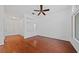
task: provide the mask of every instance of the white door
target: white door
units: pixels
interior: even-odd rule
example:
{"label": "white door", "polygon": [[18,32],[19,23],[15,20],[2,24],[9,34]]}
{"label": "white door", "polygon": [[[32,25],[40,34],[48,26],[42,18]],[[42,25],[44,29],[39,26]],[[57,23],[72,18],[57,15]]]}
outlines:
{"label": "white door", "polygon": [[4,44],[4,28],[3,30],[4,22],[4,8],[1,4],[0,6],[0,45]]}
{"label": "white door", "polygon": [[23,35],[24,33],[24,19],[20,19],[20,18],[16,16],[11,16],[10,14],[10,16],[6,14],[5,21],[5,28],[4,26],[5,35],[14,35],[18,34]]}
{"label": "white door", "polygon": [[24,34],[25,38],[30,37],[37,35],[37,31],[36,27],[37,29],[36,19],[35,19],[30,16],[26,15],[25,18],[25,36]]}

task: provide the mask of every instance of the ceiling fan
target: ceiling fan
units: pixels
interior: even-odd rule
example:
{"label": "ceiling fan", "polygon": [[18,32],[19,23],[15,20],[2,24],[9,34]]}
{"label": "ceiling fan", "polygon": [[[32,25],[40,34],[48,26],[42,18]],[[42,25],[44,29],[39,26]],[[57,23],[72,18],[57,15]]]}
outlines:
{"label": "ceiling fan", "polygon": [[45,12],[50,10],[48,9],[43,9],[43,5],[40,5],[40,9],[39,10],[35,10],[33,11],[39,12],[38,15],[39,16],[41,14],[46,15]]}

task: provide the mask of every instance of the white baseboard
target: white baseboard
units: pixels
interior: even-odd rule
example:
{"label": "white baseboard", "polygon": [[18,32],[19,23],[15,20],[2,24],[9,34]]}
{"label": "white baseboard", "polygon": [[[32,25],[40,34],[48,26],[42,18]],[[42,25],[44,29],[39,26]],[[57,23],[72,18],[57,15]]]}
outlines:
{"label": "white baseboard", "polygon": [[79,41],[75,39],[73,39],[72,38],[71,43],[74,47],[79,54]]}
{"label": "white baseboard", "polygon": [[0,35],[0,45],[3,45],[4,43],[4,39],[5,39],[4,35]]}

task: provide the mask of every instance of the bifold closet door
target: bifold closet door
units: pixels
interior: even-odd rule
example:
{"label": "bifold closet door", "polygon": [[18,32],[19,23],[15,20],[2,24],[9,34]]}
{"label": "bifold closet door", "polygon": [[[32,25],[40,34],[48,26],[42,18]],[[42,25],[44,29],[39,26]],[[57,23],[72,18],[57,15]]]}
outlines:
{"label": "bifold closet door", "polygon": [[38,20],[28,15],[26,15],[24,16],[25,20],[25,35],[24,33],[25,38],[31,37],[37,35],[37,25],[36,20]]}
{"label": "bifold closet door", "polygon": [[8,15],[6,13],[5,18],[5,27],[4,28],[5,32],[5,36],[8,35],[16,35],[17,34],[24,35],[24,28],[25,24],[24,23],[24,19],[21,19],[17,17]]}
{"label": "bifold closet door", "polygon": [[24,17],[24,18],[17,17],[9,15],[6,14],[5,17],[5,22],[4,20],[5,25],[4,28],[5,36],[8,35],[14,35],[19,34],[24,36],[25,38],[33,36],[37,34],[36,31],[36,21],[35,20],[31,20]]}
{"label": "bifold closet door", "polygon": [[2,5],[0,7],[0,44],[1,46],[4,42],[4,28],[3,30],[4,26],[4,9]]}

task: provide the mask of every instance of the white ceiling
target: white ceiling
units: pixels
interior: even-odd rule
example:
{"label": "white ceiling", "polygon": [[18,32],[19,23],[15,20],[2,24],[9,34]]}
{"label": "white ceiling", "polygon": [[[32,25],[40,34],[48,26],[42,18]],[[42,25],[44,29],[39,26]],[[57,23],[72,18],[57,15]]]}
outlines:
{"label": "white ceiling", "polygon": [[[6,7],[4,8],[6,13],[8,14],[17,16],[22,17],[25,15],[28,15],[35,16],[31,13],[34,13],[36,17],[37,14],[38,13],[32,10],[39,9],[39,5],[7,5],[3,7]],[[44,5],[44,9],[48,9],[49,7],[50,11],[48,13],[60,12],[60,11],[70,8],[72,6],[66,5]]]}

